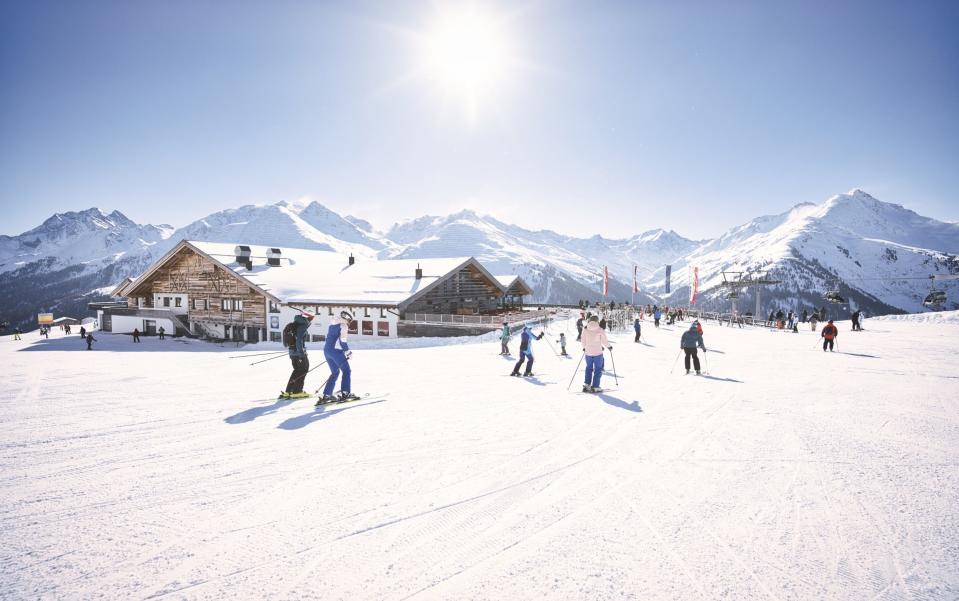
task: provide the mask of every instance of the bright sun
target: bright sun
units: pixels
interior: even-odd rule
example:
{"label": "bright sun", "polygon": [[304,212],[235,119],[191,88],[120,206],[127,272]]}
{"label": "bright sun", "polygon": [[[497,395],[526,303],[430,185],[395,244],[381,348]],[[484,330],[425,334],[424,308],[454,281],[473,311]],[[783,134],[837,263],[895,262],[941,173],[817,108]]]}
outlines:
{"label": "bright sun", "polygon": [[488,100],[503,84],[511,65],[512,58],[507,34],[502,20],[472,8],[461,12],[440,14],[424,38],[425,59],[429,78],[442,88],[445,93],[462,101],[470,119],[475,120],[479,104]]}

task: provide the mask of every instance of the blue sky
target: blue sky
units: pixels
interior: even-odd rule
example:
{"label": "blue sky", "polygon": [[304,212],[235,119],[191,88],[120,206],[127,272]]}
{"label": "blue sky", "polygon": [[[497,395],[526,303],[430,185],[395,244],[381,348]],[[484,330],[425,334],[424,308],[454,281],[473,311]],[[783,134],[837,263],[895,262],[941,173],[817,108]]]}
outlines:
{"label": "blue sky", "polygon": [[[466,3],[405,1],[295,2],[132,1],[117,2],[23,2],[5,7],[0,36],[0,233],[14,234],[33,227],[54,212],[94,207],[120,210],[138,222],[185,224],[212,212],[244,204],[310,198],[385,227],[398,220],[471,208],[529,228],[548,228],[575,235],[625,236],[660,226],[690,237],[710,237],[761,214],[780,212],[799,202],[818,201],[855,187],[938,219],[959,219],[959,2],[588,2]],[[424,75],[421,45],[438,16],[476,8],[493,17],[510,56],[494,90],[468,112],[460,94]]]}

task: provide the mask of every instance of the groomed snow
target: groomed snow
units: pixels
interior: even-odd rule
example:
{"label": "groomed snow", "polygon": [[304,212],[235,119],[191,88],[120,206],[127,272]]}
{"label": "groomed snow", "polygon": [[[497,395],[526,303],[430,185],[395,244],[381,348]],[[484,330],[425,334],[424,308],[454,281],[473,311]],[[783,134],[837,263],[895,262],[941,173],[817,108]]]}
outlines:
{"label": "groomed snow", "polygon": [[[355,390],[390,396],[314,411],[311,401],[274,401],[290,370],[286,357],[254,366],[234,355],[269,351],[150,338],[135,346],[129,337],[99,334],[92,353],[75,337],[0,339],[5,384],[0,390],[0,593],[3,599],[481,599],[498,600],[545,599],[955,599],[959,594],[959,380],[955,367],[959,326],[869,319],[861,334],[840,323],[839,353],[823,354],[816,335],[706,327],[710,378],[671,374],[681,327],[644,328],[645,344],[633,344],[631,331],[613,335],[620,387],[599,397],[564,391],[579,358],[570,324],[552,325],[553,335],[535,344],[537,379],[512,379],[497,342],[394,349],[358,349],[353,359]],[[560,331],[567,331],[573,358],[561,359],[550,352]],[[322,366],[307,379],[311,391],[326,377]]]}

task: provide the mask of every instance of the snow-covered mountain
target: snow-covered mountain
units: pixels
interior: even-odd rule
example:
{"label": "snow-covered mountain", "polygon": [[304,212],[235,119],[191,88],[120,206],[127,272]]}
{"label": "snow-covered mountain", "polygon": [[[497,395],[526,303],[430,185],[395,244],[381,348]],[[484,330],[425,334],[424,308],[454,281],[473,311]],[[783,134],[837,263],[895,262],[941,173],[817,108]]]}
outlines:
{"label": "snow-covered mountain", "polygon": [[[418,258],[471,255],[477,257],[496,274],[520,274],[536,291],[534,302],[574,303],[581,299],[600,299],[602,265],[610,267],[610,296],[618,301],[630,298],[633,265],[639,266],[641,302],[682,302],[688,298],[687,266],[699,266],[702,306],[728,310],[726,291],[718,287],[722,270],[769,274],[783,283],[763,291],[763,308],[823,305],[822,292],[836,288],[856,306],[873,313],[923,310],[922,299],[929,290],[929,274],[959,273],[959,224],[928,219],[898,205],[881,202],[858,189],[817,204],[803,203],[782,214],[759,217],[712,240],[693,241],[671,231],[653,229],[622,240],[598,236],[576,237],[545,230],[530,230],[467,210],[445,216],[426,216],[395,224],[385,232],[377,232],[369,222],[354,216],[343,217],[317,202],[286,202],[246,206],[217,212],[174,231],[170,226],[138,225],[117,211],[107,214],[97,208],[54,215],[40,226],[18,236],[0,236],[0,303],[5,319],[28,326],[37,311],[52,309],[61,314],[82,313],[87,300],[99,298],[121,278],[138,273],[182,238],[321,249],[384,258]],[[673,265],[673,293],[662,299],[665,264]],[[959,281],[940,285],[947,290],[952,309],[959,294]],[[751,292],[744,293],[739,303],[742,311],[753,308]]]}
{"label": "snow-covered mountain", "polygon": [[[872,312],[923,311],[922,300],[930,289],[928,275],[959,273],[959,225],[923,217],[899,205],[879,201],[862,190],[857,189],[837,195],[820,204],[803,203],[780,215],[760,217],[704,244],[673,264],[673,293],[669,300],[680,303],[689,295],[689,266],[698,266],[703,301],[709,306],[729,307],[725,290],[719,287],[723,271],[743,271],[751,274],[768,273],[770,278],[783,281],[763,293],[777,307],[822,306],[824,291],[837,290],[854,306]],[[646,281],[656,292],[663,293],[664,269],[660,268]],[[958,282],[945,282],[936,285],[949,291],[953,304],[959,292]],[[752,308],[752,292],[741,296],[741,308]],[[764,302],[764,311],[770,310],[770,304]]]}
{"label": "snow-covered mountain", "polygon": [[[581,299],[596,298],[599,291],[603,264],[610,268],[610,296],[622,300],[630,297],[633,264],[639,265],[640,276],[653,272],[656,266],[681,256],[699,245],[670,231],[652,230],[625,240],[607,239],[597,235],[586,238],[577,238],[546,230],[532,231],[469,211],[463,211],[447,216],[427,216],[396,224],[386,232],[386,236],[401,248],[387,256],[407,258],[437,257],[461,254],[475,256],[498,274],[520,274],[537,292],[534,300],[545,302],[574,303]],[[638,297],[644,302],[653,300],[642,292]]]}

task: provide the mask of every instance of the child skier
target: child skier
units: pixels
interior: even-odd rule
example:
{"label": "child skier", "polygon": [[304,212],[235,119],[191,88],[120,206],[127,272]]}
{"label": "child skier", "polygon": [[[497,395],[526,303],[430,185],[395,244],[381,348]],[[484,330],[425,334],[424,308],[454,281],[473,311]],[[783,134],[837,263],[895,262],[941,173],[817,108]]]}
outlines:
{"label": "child skier", "polygon": [[[323,391],[323,396],[316,402],[317,406],[330,402],[344,402],[361,398],[351,392],[351,369],[349,363],[352,354],[347,343],[348,328],[354,317],[349,312],[344,310],[340,314],[338,320],[332,321],[329,327],[324,348],[324,354],[331,372]],[[339,396],[333,396],[334,387],[341,371],[342,371],[341,391]]]}
{"label": "child skier", "polygon": [[[288,344],[288,351],[293,369],[284,392],[280,393],[281,398],[293,399],[308,398],[309,394],[303,391],[304,381],[309,369],[309,360],[305,345],[307,332],[314,315],[310,313],[302,313],[294,317],[293,321],[286,327],[293,331],[284,330],[284,344]],[[291,333],[293,340],[289,339]]]}
{"label": "child skier", "polygon": [[520,357],[513,370],[510,375],[518,377],[520,376],[519,370],[523,363],[528,359],[525,371],[521,376],[526,377],[533,376],[532,367],[534,360],[532,352],[532,341],[542,339],[546,332],[542,332],[537,336],[533,334],[530,322],[525,323],[521,336]]}
{"label": "child skier", "polygon": [[685,364],[686,374],[690,374],[690,362],[691,358],[697,375],[701,375],[700,366],[700,362],[697,353],[697,346],[701,348],[705,354],[706,350],[702,336],[698,328],[699,326],[698,322],[693,322],[689,330],[683,333],[681,340],[681,348],[685,353],[684,366]]}
{"label": "child skier", "polygon": [[634,327],[635,335],[634,342],[639,343],[641,336],[641,322],[639,318],[634,319]]}
{"label": "child skier", "polygon": [[581,339],[586,362],[585,378],[582,391],[588,393],[597,393],[602,391],[600,386],[602,374],[604,369],[604,357],[603,352],[604,348],[612,349],[605,332],[600,326],[596,316],[590,318],[584,331]]}
{"label": "child skier", "polygon": [[838,335],[838,329],[834,324],[833,320],[829,320],[827,325],[822,329],[821,336],[823,339],[823,351],[827,351],[827,345],[829,351],[833,353],[834,347],[834,340]]}
{"label": "child skier", "polygon": [[561,356],[568,356],[566,349],[566,340],[565,333],[560,333],[560,337],[558,341],[561,347]]}
{"label": "child skier", "polygon": [[510,355],[508,345],[511,336],[510,328],[508,323],[504,321],[500,338],[501,342],[501,352],[500,354],[505,356]]}

